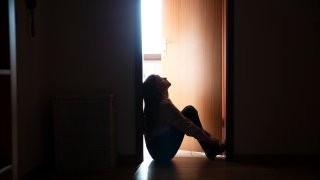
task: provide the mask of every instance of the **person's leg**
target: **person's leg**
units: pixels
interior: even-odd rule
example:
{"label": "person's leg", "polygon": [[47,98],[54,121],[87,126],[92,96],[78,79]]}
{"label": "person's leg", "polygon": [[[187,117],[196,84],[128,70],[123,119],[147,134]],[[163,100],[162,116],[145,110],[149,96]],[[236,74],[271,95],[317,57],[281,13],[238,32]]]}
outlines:
{"label": "person's leg", "polygon": [[[207,157],[212,160],[216,157],[217,154],[221,154],[224,150],[224,145],[220,145],[219,143],[215,144],[210,144],[205,142],[199,141],[199,142]],[[197,110],[192,106],[188,105],[190,106],[186,106],[182,111],[182,114],[187,118],[189,119],[196,125],[200,128],[203,129]]]}
{"label": "person's leg", "polygon": [[163,134],[147,143],[146,145],[150,155],[155,161],[164,163],[170,161],[175,155],[179,149],[183,139],[184,135],[184,133],[180,132],[178,129],[172,128],[171,129]]}
{"label": "person's leg", "polygon": [[[197,111],[193,106],[189,105],[190,106],[187,106],[181,111],[184,116],[189,119],[196,125],[200,128],[203,129],[201,122],[199,118],[199,116]],[[199,141],[200,144],[203,150],[205,151],[210,147],[208,143],[201,141]]]}

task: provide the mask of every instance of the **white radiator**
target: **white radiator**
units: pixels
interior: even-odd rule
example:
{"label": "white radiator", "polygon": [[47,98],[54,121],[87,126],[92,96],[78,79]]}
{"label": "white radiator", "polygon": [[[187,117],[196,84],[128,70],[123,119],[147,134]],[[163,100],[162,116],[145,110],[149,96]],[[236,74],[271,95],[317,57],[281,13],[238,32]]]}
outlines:
{"label": "white radiator", "polygon": [[56,171],[70,171],[105,170],[115,165],[116,157],[116,151],[114,109],[114,99],[112,94],[108,97],[65,98],[60,97],[55,99],[54,108],[54,120],[55,142],[55,155]]}

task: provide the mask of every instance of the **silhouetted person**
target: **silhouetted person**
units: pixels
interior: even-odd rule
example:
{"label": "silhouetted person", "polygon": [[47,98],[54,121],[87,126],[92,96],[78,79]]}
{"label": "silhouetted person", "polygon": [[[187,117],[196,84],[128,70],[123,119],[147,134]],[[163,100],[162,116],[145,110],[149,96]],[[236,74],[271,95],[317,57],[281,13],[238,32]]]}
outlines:
{"label": "silhouetted person", "polygon": [[219,144],[219,139],[211,138],[209,133],[203,129],[196,109],[192,106],[187,106],[180,112],[174,105],[169,98],[168,89],[171,85],[171,84],[168,80],[157,75],[151,75],[143,82],[143,96],[145,104],[144,113],[144,133],[147,148],[151,156],[155,161],[166,162],[170,161],[176,154],[181,144],[185,134],[193,137],[198,140],[207,157],[212,160],[219,154],[221,154],[224,150],[224,145]]}

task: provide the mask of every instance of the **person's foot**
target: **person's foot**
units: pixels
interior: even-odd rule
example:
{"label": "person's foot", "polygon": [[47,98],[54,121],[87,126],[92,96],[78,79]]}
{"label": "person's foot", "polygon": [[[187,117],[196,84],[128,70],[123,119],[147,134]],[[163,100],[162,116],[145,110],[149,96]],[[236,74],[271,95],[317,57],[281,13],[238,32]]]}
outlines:
{"label": "person's foot", "polygon": [[216,156],[222,154],[225,150],[225,144],[215,144],[213,145],[205,151],[205,155],[206,155],[208,159],[213,160],[214,160]]}

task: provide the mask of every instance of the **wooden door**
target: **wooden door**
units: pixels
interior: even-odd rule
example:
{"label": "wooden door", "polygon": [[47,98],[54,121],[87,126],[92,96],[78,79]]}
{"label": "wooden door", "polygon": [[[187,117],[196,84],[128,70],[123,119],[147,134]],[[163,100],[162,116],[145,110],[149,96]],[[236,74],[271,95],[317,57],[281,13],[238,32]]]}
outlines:
{"label": "wooden door", "polygon": [[[222,140],[222,79],[223,33],[223,9],[224,5],[223,0],[163,0],[163,32],[164,42],[166,46],[162,55],[162,74],[168,78],[172,85],[169,89],[170,98],[177,107],[181,110],[187,105],[194,105],[198,111],[203,127],[215,137]],[[198,143],[194,138],[185,136],[184,141],[180,149],[196,151],[202,151]]]}

